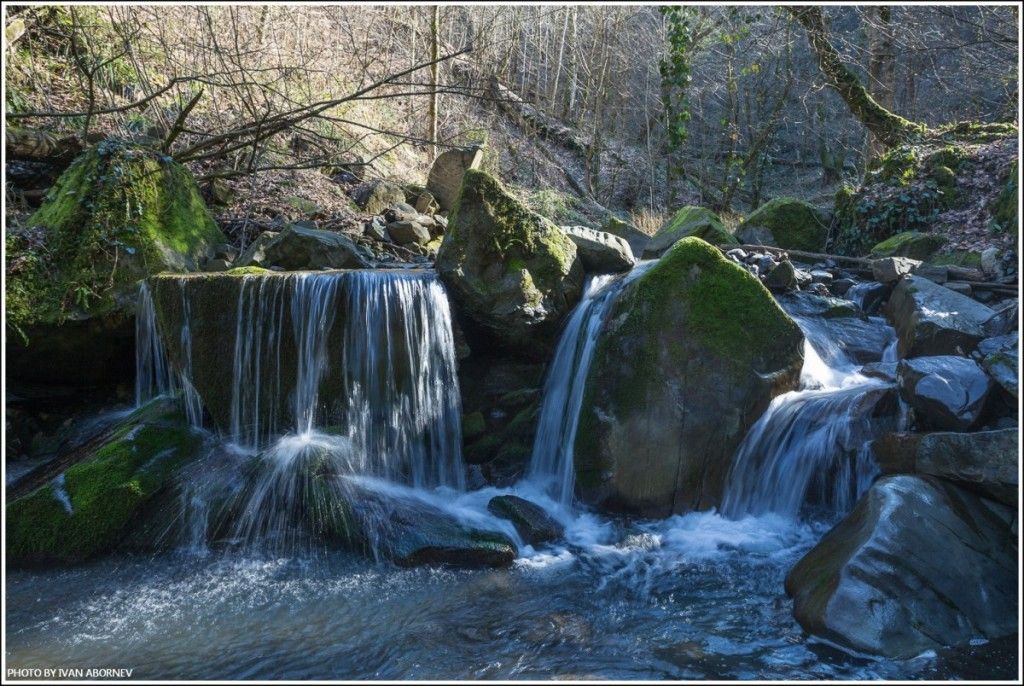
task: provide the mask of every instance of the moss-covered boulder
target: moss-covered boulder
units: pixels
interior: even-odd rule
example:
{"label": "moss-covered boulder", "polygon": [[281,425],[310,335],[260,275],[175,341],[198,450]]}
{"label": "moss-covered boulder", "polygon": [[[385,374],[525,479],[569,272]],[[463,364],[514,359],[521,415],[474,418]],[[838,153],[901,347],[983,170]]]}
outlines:
{"label": "moss-covered boulder", "polygon": [[132,144],[109,139],[79,156],[51,189],[43,205],[27,221],[28,229],[9,231],[6,240],[8,255],[6,300],[9,325],[15,332],[8,350],[8,369],[19,378],[68,384],[95,384],[120,375],[131,356],[131,324],[139,280],[163,270],[191,271],[225,239],[213,220],[189,171],[163,154]]}
{"label": "moss-covered boulder", "polygon": [[808,203],[789,197],[780,197],[767,202],[752,213],[737,227],[736,236],[742,243],[777,246],[782,248],[818,252],[823,251],[828,235],[828,222],[821,212]]}
{"label": "moss-covered boulder", "polygon": [[910,258],[923,261],[927,260],[946,244],[948,238],[939,234],[914,231],[902,232],[876,244],[871,250],[870,254],[874,257],[892,257],[897,256]]}
{"label": "moss-covered boulder", "polygon": [[626,286],[613,306],[589,371],[575,448],[578,493],[584,501],[606,508],[655,516],[717,505],[735,448],[775,395],[796,388],[802,363],[803,337],[799,328],[755,277],[729,260],[715,247],[693,236],[677,242],[646,274]]}
{"label": "moss-covered boulder", "polygon": [[656,258],[665,253],[676,241],[692,235],[714,245],[724,245],[739,244],[738,240],[728,232],[718,215],[709,209],[696,206],[685,206],[676,212],[657,232],[646,246],[643,254],[644,258]]}
{"label": "moss-covered boulder", "polygon": [[138,410],[123,423],[110,439],[84,460],[70,467],[53,481],[8,504],[6,509],[7,561],[16,566],[49,563],[75,563],[113,549],[144,516],[147,506],[169,483],[176,470],[199,455],[203,437],[189,428],[171,405],[157,399]]}
{"label": "moss-covered boulder", "polygon": [[991,203],[989,208],[992,218],[991,229],[997,233],[1017,231],[1019,227],[1018,208],[1019,199],[1018,172],[1018,162],[1014,161],[1011,165],[1007,175],[1006,181],[1002,184],[1000,192]]}
{"label": "moss-covered boulder", "polygon": [[624,239],[627,241],[634,255],[642,255],[645,248],[651,237],[646,234],[634,225],[623,220],[613,215],[609,215],[602,226],[601,230]]}
{"label": "moss-covered boulder", "polygon": [[436,267],[459,311],[493,339],[510,346],[529,349],[538,338],[553,339],[561,319],[578,301],[582,292],[583,272],[575,244],[551,221],[527,209],[494,178],[478,169],[465,172],[461,192],[449,219],[448,231],[437,255]]}

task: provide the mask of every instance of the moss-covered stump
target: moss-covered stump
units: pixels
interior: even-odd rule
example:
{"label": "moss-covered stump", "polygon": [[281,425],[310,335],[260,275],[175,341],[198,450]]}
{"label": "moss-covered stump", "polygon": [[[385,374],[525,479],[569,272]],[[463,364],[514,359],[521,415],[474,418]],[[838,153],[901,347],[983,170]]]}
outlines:
{"label": "moss-covered stump", "polygon": [[901,256],[923,261],[927,260],[945,245],[947,241],[946,237],[938,234],[910,231],[897,234],[875,245],[869,254],[873,257],[888,257]]}
{"label": "moss-covered stump", "polygon": [[631,511],[654,517],[717,505],[735,448],[775,395],[796,388],[802,363],[803,337],[798,327],[754,276],[725,258],[717,248],[692,236],[676,243],[645,276],[626,286],[613,307],[589,372],[575,449],[578,493],[584,501],[607,509]]}
{"label": "moss-covered stump", "polygon": [[158,399],[141,408],[125,421],[111,439],[83,461],[70,467],[52,482],[6,506],[7,563],[17,566],[51,563],[76,563],[113,549],[144,516],[148,503],[169,484],[176,470],[199,455],[203,441],[201,435],[188,428],[172,405]]}
{"label": "moss-covered stump", "polygon": [[711,244],[718,245],[739,244],[738,240],[728,232],[720,218],[712,211],[706,208],[695,206],[685,206],[676,212],[655,234],[646,246],[643,254],[644,258],[658,258],[680,239],[690,236],[700,238]]}
{"label": "moss-covered stump", "polygon": [[828,235],[828,222],[821,212],[808,203],[789,197],[780,197],[767,202],[752,213],[737,227],[736,237],[743,243],[766,245],[789,249],[819,252],[824,249]]}
{"label": "moss-covered stump", "polygon": [[28,229],[8,231],[7,303],[8,323],[16,334],[9,337],[8,367],[15,376],[29,380],[89,385],[123,377],[125,360],[131,360],[131,324],[139,280],[163,270],[190,271],[225,238],[213,220],[189,171],[162,154],[131,144],[109,139],[80,155],[51,188],[43,205],[27,220]]}
{"label": "moss-covered stump", "polygon": [[449,219],[448,231],[438,252],[436,267],[458,310],[492,339],[511,347],[528,350],[539,340],[553,340],[562,317],[578,302],[582,291],[583,273],[575,244],[551,221],[529,210],[504,189],[498,181],[481,170],[469,170],[465,174],[461,192]]}

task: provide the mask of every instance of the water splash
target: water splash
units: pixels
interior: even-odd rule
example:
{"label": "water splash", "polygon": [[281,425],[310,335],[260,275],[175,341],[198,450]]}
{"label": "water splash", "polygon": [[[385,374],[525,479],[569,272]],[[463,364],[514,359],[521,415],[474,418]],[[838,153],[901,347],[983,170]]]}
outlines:
{"label": "water splash", "polygon": [[641,276],[657,262],[652,260],[640,263],[626,275],[599,275],[590,277],[581,301],[574,309],[561,336],[548,372],[543,391],[543,400],[527,478],[533,481],[544,484],[555,499],[564,504],[571,502],[575,485],[575,472],[573,452],[587,378],[600,333],[612,306],[625,285]]}
{"label": "water splash", "polygon": [[[869,447],[879,428],[871,415],[891,385],[883,381],[866,377],[860,373],[861,366],[855,363],[829,334],[828,322],[820,317],[792,315],[805,335],[805,359],[801,374],[801,389],[777,396],[750,430],[737,450],[727,479],[721,511],[732,518],[770,513],[796,518],[808,507],[821,507],[834,514],[848,512],[878,474]],[[894,353],[894,343],[886,344],[883,360]],[[890,342],[895,340],[895,332],[889,327]]]}

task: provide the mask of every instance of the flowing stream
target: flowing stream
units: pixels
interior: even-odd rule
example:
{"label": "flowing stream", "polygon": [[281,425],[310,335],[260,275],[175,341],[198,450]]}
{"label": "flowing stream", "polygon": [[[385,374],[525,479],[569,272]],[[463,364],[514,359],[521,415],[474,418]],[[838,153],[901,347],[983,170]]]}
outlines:
{"label": "flowing stream", "polygon": [[[995,644],[895,661],[853,656],[802,634],[782,590],[785,574],[875,477],[865,446],[875,428],[871,415],[888,387],[859,373],[860,367],[830,342],[827,326],[814,317],[796,316],[807,337],[802,389],[777,397],[738,450],[722,513],[701,511],[654,521],[598,516],[573,502],[572,452],[586,375],[606,316],[623,286],[648,268],[643,263],[627,276],[591,279],[582,302],[569,318],[546,379],[540,423],[527,478],[511,488],[466,490],[461,455],[460,403],[450,314],[443,289],[433,276],[387,272],[304,273],[270,278],[247,277],[239,295],[234,345],[222,362],[232,368],[230,424],[201,464],[183,472],[184,540],[177,550],[153,556],[118,555],[75,568],[8,573],[7,666],[133,668],[132,678],[453,679],[787,679],[968,678],[997,664],[1013,675],[1012,650]],[[297,545],[303,534],[290,507],[308,491],[311,460],[383,500],[420,502],[474,526],[503,532],[519,545],[519,556],[509,570],[471,571],[431,568],[402,569],[353,553]],[[193,339],[184,287],[181,369],[168,364],[149,288],[142,288],[138,321],[138,400],[183,390],[186,407],[197,402],[190,361]],[[566,527],[565,540],[538,548],[523,543],[511,525],[486,511],[492,496],[511,493],[531,499]],[[242,511],[227,539],[249,543],[210,550],[210,505],[225,487],[234,492]],[[261,464],[260,477],[243,488],[241,474]],[[205,425],[200,407],[188,411],[193,425]],[[294,364],[294,393],[281,396]],[[327,392],[345,400],[339,405],[326,401]]]}

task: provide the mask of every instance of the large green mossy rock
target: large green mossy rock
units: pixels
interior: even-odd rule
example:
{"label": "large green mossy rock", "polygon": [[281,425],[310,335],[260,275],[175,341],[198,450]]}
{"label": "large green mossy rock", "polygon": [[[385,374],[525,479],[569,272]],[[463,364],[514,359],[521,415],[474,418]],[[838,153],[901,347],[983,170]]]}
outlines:
{"label": "large green mossy rock", "polygon": [[6,299],[9,325],[15,330],[8,352],[8,369],[21,379],[88,385],[118,377],[131,357],[131,325],[139,280],[163,270],[190,271],[225,238],[213,220],[189,171],[168,157],[136,145],[109,139],[79,156],[49,192],[43,205],[28,219],[25,232],[7,232],[8,269]]}
{"label": "large green mossy rock", "polygon": [[147,506],[170,482],[176,470],[199,455],[203,441],[202,436],[185,425],[174,406],[160,399],[142,407],[122,423],[111,439],[82,461],[68,468],[61,476],[31,493],[8,504],[6,510],[7,562],[15,566],[54,563],[75,563],[113,549],[144,516]]}
{"label": "large green mossy rock", "polygon": [[505,190],[498,181],[484,172],[471,169],[465,172],[461,192],[449,219],[448,229],[436,260],[437,270],[458,310],[493,339],[510,346],[529,350],[538,338],[553,339],[562,318],[580,299],[584,275],[575,244],[551,221],[531,211]]}
{"label": "large green mossy rock", "polygon": [[646,246],[643,254],[646,259],[659,257],[680,239],[691,236],[700,238],[713,245],[724,245],[739,244],[738,240],[728,232],[720,218],[712,211],[706,208],[695,206],[685,206],[676,212],[669,221],[664,224],[650,240]]}
{"label": "large green mossy rock", "polygon": [[824,249],[828,234],[828,222],[821,212],[808,203],[789,197],[780,197],[767,202],[749,215],[737,228],[736,237],[744,243],[776,246],[780,248],[818,252]]}
{"label": "large green mossy rock", "polygon": [[847,517],[835,527],[790,571],[784,587],[794,601],[794,615],[806,631],[857,651],[901,659],[911,658],[929,649],[968,643],[973,639],[1006,637],[1019,631],[1017,620],[1018,556],[1012,545],[1014,510],[941,479],[907,475],[878,479]]}
{"label": "large green mossy rock", "polygon": [[718,505],[735,448],[775,395],[796,388],[802,363],[803,337],[799,328],[755,277],[725,258],[717,248],[692,236],[676,243],[647,273],[625,287],[612,309],[589,371],[575,448],[578,493],[584,501],[605,508],[657,516]]}
{"label": "large green mossy rock", "polygon": [[914,231],[902,232],[876,244],[870,251],[871,257],[907,257],[918,260],[927,260],[946,244],[948,238],[939,234]]}

